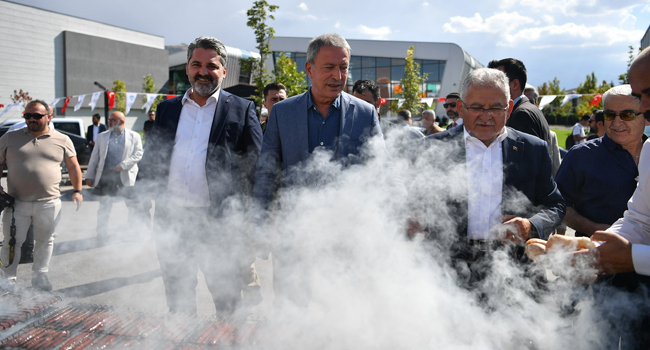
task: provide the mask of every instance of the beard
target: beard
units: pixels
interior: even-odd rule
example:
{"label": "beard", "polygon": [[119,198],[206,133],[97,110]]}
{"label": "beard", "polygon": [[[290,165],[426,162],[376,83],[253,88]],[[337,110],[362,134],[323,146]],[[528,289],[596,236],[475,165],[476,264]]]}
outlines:
{"label": "beard", "polygon": [[454,119],[459,117],[459,114],[457,112],[453,111],[448,111],[447,114],[448,117]]}
{"label": "beard", "polygon": [[110,125],[109,129],[112,133],[116,134],[120,134],[121,133],[121,129],[119,124],[111,126]]}
{"label": "beard", "polygon": [[[192,80],[191,84],[194,90],[198,95],[203,97],[207,97],[211,95],[219,88],[221,84],[221,80],[217,79],[216,83],[213,76],[196,74]],[[210,81],[206,83],[201,83],[197,81],[202,78]]]}
{"label": "beard", "polygon": [[44,131],[47,124],[42,124],[38,122],[31,122],[31,121],[27,124],[29,129],[29,130],[33,132],[39,132]]}

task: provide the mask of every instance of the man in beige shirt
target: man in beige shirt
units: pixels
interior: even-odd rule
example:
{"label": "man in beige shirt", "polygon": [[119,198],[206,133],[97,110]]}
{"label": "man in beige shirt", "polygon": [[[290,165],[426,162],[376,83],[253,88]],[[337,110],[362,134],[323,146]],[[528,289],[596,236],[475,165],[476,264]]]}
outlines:
{"label": "man in beige shirt", "polygon": [[[15,284],[17,267],[20,259],[20,248],[25,240],[29,226],[33,225],[35,242],[32,283],[33,288],[49,291],[53,288],[47,277],[49,263],[53,250],[54,231],[59,220],[61,206],[59,184],[61,180],[61,162],[65,161],[74,190],[72,198],[78,209],[83,201],[81,193],[82,183],[81,171],[71,139],[48,126],[52,117],[50,108],[44,101],[32,100],[25,108],[24,116],[27,126],[22,129],[7,133],[0,138],[0,164],[6,164],[8,169],[7,182],[8,186],[7,193],[16,199],[13,208],[8,208],[4,211],[3,220],[4,243],[0,251],[1,270],[0,287],[11,287]],[[11,237],[12,218],[15,218],[15,257],[10,259],[9,241]],[[0,186],[0,193],[4,193],[4,189]]]}

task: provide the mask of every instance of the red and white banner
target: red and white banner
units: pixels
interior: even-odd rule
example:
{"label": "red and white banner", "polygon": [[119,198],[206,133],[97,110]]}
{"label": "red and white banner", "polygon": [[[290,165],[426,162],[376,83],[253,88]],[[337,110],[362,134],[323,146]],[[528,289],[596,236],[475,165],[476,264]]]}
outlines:
{"label": "red and white banner", "polygon": [[602,94],[595,94],[593,98],[590,103],[590,107],[597,106],[599,105],[602,99]]}
{"label": "red and white banner", "polygon": [[115,98],[115,92],[113,91],[107,91],[106,94],[108,95],[109,107],[109,111],[113,109],[114,108]]}
{"label": "red and white banner", "polygon": [[136,93],[128,93],[127,91],[126,96],[126,109],[124,114],[126,115],[130,112],[131,108],[135,101],[138,94]]}
{"label": "red and white banner", "polygon": [[64,103],[64,104],[61,110],[61,113],[65,113],[66,110],[71,98],[70,97],[66,97]]}
{"label": "red and white banner", "polygon": [[11,103],[13,104],[8,104],[2,111],[0,114],[0,118],[6,113],[10,110],[13,109],[21,110],[21,103]]}

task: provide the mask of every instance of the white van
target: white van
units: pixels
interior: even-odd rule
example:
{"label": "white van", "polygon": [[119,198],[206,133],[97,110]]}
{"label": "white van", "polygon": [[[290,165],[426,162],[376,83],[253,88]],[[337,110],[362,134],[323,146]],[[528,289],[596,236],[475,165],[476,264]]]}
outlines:
{"label": "white van", "polygon": [[[82,119],[76,118],[52,118],[51,122],[56,130],[62,130],[75,135],[85,138],[86,131],[84,127]],[[25,125],[25,121],[22,119],[10,119],[0,123],[0,128],[9,127],[12,131],[16,125],[19,129]]]}

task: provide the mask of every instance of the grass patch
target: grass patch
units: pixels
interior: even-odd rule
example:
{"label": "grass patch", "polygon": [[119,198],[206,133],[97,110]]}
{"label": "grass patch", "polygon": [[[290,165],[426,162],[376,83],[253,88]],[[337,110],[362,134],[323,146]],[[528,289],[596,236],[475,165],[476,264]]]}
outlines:
{"label": "grass patch", "polygon": [[550,129],[553,131],[557,134],[558,144],[559,147],[566,149],[566,138],[572,133],[572,129]]}

